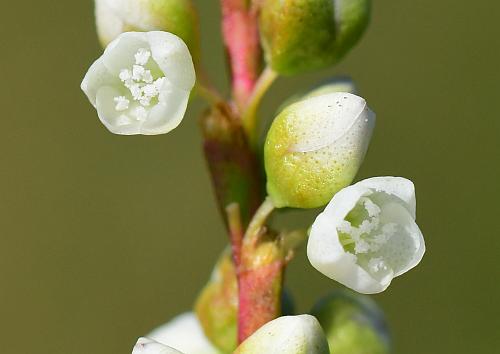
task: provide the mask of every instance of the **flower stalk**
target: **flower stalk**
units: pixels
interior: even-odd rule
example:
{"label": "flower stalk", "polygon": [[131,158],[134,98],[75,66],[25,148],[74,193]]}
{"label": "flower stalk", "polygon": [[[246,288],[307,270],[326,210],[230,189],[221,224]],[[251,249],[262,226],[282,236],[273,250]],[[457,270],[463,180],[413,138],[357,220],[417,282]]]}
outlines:
{"label": "flower stalk", "polygon": [[251,1],[245,0],[221,0],[222,14],[222,30],[224,42],[227,50],[231,71],[232,89],[233,97],[238,108],[244,107],[252,93],[259,74],[261,49],[260,48],[257,21],[257,8],[253,6]]}

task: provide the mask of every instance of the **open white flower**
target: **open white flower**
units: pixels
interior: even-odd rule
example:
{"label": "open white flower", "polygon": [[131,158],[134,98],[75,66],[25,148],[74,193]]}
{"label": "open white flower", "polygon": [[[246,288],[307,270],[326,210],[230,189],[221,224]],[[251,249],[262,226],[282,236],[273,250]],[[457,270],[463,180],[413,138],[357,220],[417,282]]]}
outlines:
{"label": "open white flower", "polygon": [[179,37],[167,32],[155,31],[151,32],[127,32],[122,34],[107,46],[102,56],[94,62],[83,79],[81,87],[97,111],[100,120],[112,133],[125,135],[142,134],[147,135],[164,134],[177,127],[184,117],[190,93],[195,83],[195,72],[191,56],[186,45]]}
{"label": "open white flower", "polygon": [[413,183],[407,179],[399,177],[376,177],[367,179],[345,188],[336,194],[326,208],[316,219],[311,229],[307,250],[309,260],[316,269],[325,275],[359,292],[368,294],[382,292],[388,287],[392,279],[408,271],[419,263],[425,251],[423,235],[415,222],[415,192]]}
{"label": "open white flower", "polygon": [[182,353],[172,348],[147,338],[139,338],[139,339],[133,349],[132,354],[182,354]]}
{"label": "open white flower", "polygon": [[158,342],[169,346],[188,354],[218,354],[219,352],[210,342],[205,335],[199,322],[196,316],[193,312],[186,312],[179,315],[167,323],[157,328],[146,336]]}

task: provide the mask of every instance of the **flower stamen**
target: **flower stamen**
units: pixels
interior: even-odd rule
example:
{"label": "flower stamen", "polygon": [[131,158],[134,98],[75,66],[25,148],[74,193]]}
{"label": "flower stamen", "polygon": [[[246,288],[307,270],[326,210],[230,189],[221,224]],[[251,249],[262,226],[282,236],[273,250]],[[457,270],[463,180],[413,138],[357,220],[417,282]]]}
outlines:
{"label": "flower stamen", "polygon": [[[147,117],[148,113],[145,107],[150,106],[153,99],[158,98],[160,91],[166,77],[160,77],[155,80],[150,70],[145,67],[148,63],[151,57],[151,52],[141,47],[134,56],[135,60],[135,64],[129,69],[122,69],[119,74],[119,78],[120,80],[128,90],[131,96],[132,100],[138,102],[141,106],[134,108],[131,114],[139,121],[144,121]],[[131,101],[124,96],[118,96],[114,98],[116,104],[115,109],[118,111],[123,111],[128,109]]]}

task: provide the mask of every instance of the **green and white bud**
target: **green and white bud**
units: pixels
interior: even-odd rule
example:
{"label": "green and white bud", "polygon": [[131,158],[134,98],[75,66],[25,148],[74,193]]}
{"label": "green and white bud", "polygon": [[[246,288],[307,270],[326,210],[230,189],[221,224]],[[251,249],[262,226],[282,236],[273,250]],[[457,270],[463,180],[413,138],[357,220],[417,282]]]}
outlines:
{"label": "green and white bud", "polygon": [[338,354],[386,354],[390,352],[390,340],[386,322],[383,313],[378,307],[375,302],[366,296],[359,295],[346,291],[339,291],[323,299],[314,306],[312,313],[318,320],[323,328],[328,341],[331,353]]}
{"label": "green and white bud", "polygon": [[322,206],[329,202],[334,194],[352,182],[365,156],[375,123],[375,115],[368,107],[364,98],[348,93],[332,93],[303,100],[286,107],[275,119],[267,135],[264,150],[265,167],[267,176],[267,191],[276,207],[314,208]]}
{"label": "green and white bud", "polygon": [[254,354],[258,353],[275,354],[279,354],[283,353],[290,354],[326,354],[330,353],[325,335],[318,321],[315,317],[308,315],[300,315],[296,316],[288,316],[280,317],[264,325],[242,343],[233,354]]}
{"label": "green and white bud", "polygon": [[293,75],[330,66],[337,62],[358,42],[367,27],[370,17],[371,0],[365,0],[268,0],[264,0],[262,4],[259,25],[261,36],[261,40],[265,53],[266,60],[273,70],[283,75]]}
{"label": "green and white bud", "polygon": [[196,62],[199,52],[199,34],[197,13],[191,0],[95,0],[95,10],[97,31],[100,42],[105,47],[119,35],[124,32],[136,31],[139,32],[158,31],[158,30],[172,33],[180,37],[188,46]]}

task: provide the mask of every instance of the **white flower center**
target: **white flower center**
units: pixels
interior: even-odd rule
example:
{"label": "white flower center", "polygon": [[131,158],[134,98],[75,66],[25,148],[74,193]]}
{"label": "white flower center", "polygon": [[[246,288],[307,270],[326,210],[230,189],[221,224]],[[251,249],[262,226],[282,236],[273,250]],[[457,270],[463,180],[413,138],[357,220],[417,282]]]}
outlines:
{"label": "white flower center", "polygon": [[155,79],[151,71],[147,67],[151,57],[151,53],[148,49],[140,48],[134,56],[135,58],[135,64],[130,68],[122,69],[119,74],[119,78],[130,93],[125,96],[120,96],[114,97],[115,107],[115,111],[124,111],[129,109],[131,102],[135,102],[139,104],[132,110],[131,115],[139,121],[143,121],[147,118],[148,112],[146,108],[159,98],[160,91],[164,83],[165,77],[163,76]]}
{"label": "white flower center", "polygon": [[337,229],[340,241],[347,252],[351,253],[359,257],[363,262],[370,273],[387,272],[390,268],[385,259],[381,257],[379,251],[388,243],[398,230],[398,225],[393,222],[382,224],[380,220],[381,208],[374,201],[367,197],[362,197],[348,215],[347,220],[343,220]]}

